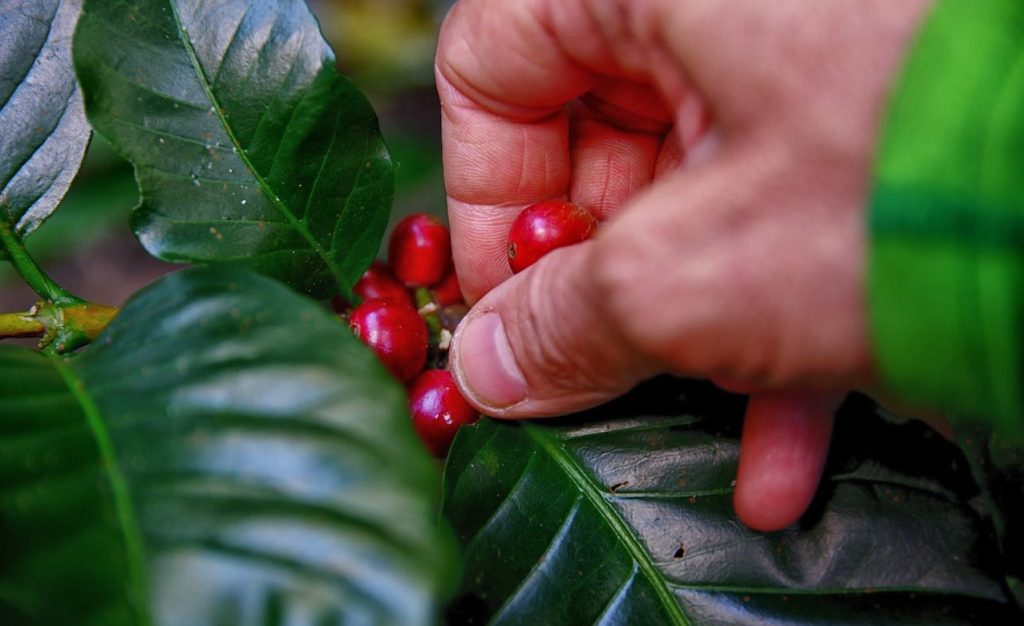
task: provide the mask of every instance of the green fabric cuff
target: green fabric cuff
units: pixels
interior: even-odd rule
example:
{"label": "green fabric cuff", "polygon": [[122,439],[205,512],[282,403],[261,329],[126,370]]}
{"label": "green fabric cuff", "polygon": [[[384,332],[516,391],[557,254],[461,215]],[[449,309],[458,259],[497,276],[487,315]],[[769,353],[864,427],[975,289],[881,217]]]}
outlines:
{"label": "green fabric cuff", "polygon": [[1004,433],[1020,440],[1024,435],[1024,379],[1021,374],[1024,343],[1024,3],[1019,0],[940,0],[919,34],[891,102],[876,161],[870,216],[869,311],[875,352],[882,377],[889,386],[907,398],[948,409],[952,414],[978,416],[997,422]]}

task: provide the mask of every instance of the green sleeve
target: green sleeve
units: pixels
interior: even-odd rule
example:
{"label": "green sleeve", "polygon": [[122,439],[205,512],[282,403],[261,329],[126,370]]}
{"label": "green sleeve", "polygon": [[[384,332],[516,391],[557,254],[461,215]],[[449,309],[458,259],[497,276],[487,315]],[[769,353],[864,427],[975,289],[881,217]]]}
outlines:
{"label": "green sleeve", "polygon": [[954,416],[979,416],[997,424],[1004,434],[1019,440],[1024,436],[1024,226],[1024,0],[940,0],[922,28],[893,93],[876,160],[874,185],[870,199],[869,314],[874,346],[882,379],[894,390],[908,398],[943,407]]}

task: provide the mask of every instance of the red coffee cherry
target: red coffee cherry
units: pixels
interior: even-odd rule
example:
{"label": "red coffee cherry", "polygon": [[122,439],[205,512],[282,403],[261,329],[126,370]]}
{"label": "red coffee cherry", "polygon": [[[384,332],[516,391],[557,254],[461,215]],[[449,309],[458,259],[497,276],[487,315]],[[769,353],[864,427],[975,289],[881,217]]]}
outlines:
{"label": "red coffee cherry", "polygon": [[435,302],[441,307],[464,303],[462,292],[453,266],[445,276],[431,291]]}
{"label": "red coffee cherry", "polygon": [[[374,261],[355,284],[352,291],[362,300],[377,299],[389,300],[414,306],[414,301],[412,296],[406,288],[394,275],[385,263],[381,261]],[[331,301],[333,310],[338,313],[342,313],[351,308],[351,304],[344,298],[336,295]]]}
{"label": "red coffee cherry", "polygon": [[354,293],[364,300],[377,299],[392,300],[414,306],[413,298],[406,288],[394,275],[385,263],[375,260],[372,264],[357,282],[353,288]]}
{"label": "red coffee cherry", "polygon": [[430,287],[440,282],[451,266],[451,248],[449,231],[436,217],[423,213],[408,215],[396,225],[389,240],[388,260],[394,274],[406,285],[412,287]]}
{"label": "red coffee cherry", "polygon": [[571,202],[561,201],[545,201],[531,205],[522,211],[514,221],[510,230],[508,248],[508,260],[513,273],[517,273],[525,269],[552,250],[582,242],[590,238],[597,229],[597,220],[584,208]]}
{"label": "red coffee cherry", "polygon": [[354,309],[349,317],[349,326],[360,340],[372,349],[391,373],[403,383],[407,383],[415,378],[417,374],[423,370],[426,362],[428,342],[428,333],[426,324],[414,308],[406,304],[388,300],[372,299],[364,302]]}
{"label": "red coffee cherry", "polygon": [[409,403],[414,427],[421,439],[434,455],[440,458],[445,456],[459,427],[475,422],[479,416],[475,409],[461,396],[450,372],[446,370],[428,369],[419,375],[409,390]]}

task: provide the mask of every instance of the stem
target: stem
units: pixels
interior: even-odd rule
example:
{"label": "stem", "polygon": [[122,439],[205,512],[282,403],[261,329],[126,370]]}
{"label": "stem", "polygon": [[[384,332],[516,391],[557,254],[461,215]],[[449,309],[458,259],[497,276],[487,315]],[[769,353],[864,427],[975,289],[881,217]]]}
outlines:
{"label": "stem", "polygon": [[420,286],[414,293],[414,297],[418,312],[425,322],[428,329],[428,367],[443,369],[447,368],[448,351],[452,335],[450,331],[444,327],[441,317],[441,310],[429,289]]}
{"label": "stem", "polygon": [[41,302],[36,308],[35,318],[40,320],[47,329],[39,345],[45,352],[53,354],[62,354],[70,352],[93,341],[106,327],[118,313],[118,308],[110,306],[86,302],[81,302],[73,304],[57,305]]}
{"label": "stem", "polygon": [[420,287],[415,290],[414,295],[415,303],[418,311],[425,321],[432,338],[434,338],[441,332],[441,325],[438,313],[438,307],[431,294],[428,288]]}
{"label": "stem", "polygon": [[39,321],[33,318],[30,312],[24,313],[0,313],[0,338],[39,337],[44,335],[45,331],[45,326]]}
{"label": "stem", "polygon": [[21,240],[6,223],[0,223],[0,245],[5,248],[14,267],[30,287],[41,297],[56,304],[64,304],[81,303],[81,299],[66,291],[45,274],[28,253]]}
{"label": "stem", "polygon": [[7,254],[15,268],[25,281],[43,300],[26,313],[0,313],[0,339],[7,337],[41,337],[40,348],[49,353],[58,354],[69,352],[94,340],[117,314],[118,310],[114,307],[86,302],[62,288],[43,272],[25,248],[20,238],[7,223],[0,223],[0,246]]}
{"label": "stem", "polygon": [[95,303],[86,302],[78,305],[63,307],[64,325],[79,334],[87,342],[91,342],[102,333],[118,313],[120,309],[116,307]]}
{"label": "stem", "polygon": [[45,352],[51,354],[62,354],[70,352],[96,339],[110,323],[119,311],[116,307],[86,302],[75,302],[68,304],[58,304],[41,301],[29,311],[22,313],[0,313],[0,338],[41,337],[39,347]]}

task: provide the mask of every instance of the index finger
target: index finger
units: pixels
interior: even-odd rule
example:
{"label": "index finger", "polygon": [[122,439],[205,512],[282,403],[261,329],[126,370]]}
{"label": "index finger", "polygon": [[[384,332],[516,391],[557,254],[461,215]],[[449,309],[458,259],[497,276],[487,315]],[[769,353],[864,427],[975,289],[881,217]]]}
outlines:
{"label": "index finger", "polygon": [[511,274],[504,260],[510,224],[525,204],[541,199],[567,196],[570,180],[569,127],[565,104],[589,89],[594,79],[593,73],[567,55],[550,31],[552,4],[537,0],[492,0],[488,2],[464,1],[457,3],[442,28],[436,62],[436,77],[442,109],[443,164],[456,267],[464,290],[472,302]]}

